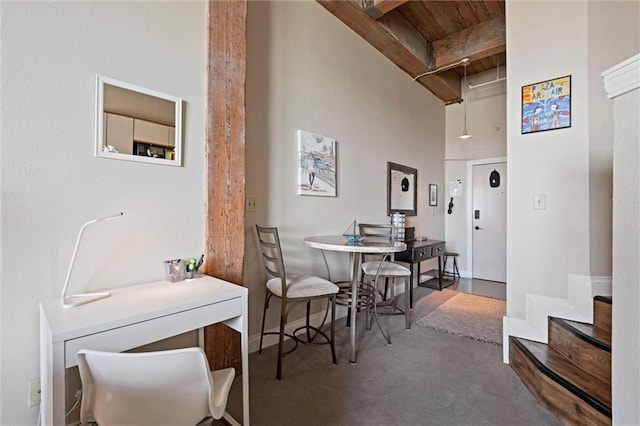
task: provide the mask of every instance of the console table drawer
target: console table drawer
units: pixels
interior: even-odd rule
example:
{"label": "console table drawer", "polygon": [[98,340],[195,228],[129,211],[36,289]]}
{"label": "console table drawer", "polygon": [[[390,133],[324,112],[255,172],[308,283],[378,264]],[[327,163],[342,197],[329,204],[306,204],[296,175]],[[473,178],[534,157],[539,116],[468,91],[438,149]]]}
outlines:
{"label": "console table drawer", "polygon": [[396,253],[394,257],[396,261],[411,263],[419,263],[426,260],[443,255],[445,243],[444,241],[425,240],[423,241],[414,241],[407,243],[408,247],[405,251]]}
{"label": "console table drawer", "polygon": [[413,250],[413,256],[414,262],[417,262],[428,259],[432,257],[432,253],[431,246],[423,246],[425,247],[421,247],[415,248]]}
{"label": "console table drawer", "polygon": [[445,250],[444,247],[444,243],[440,243],[431,246],[431,257],[435,257],[438,256],[443,255]]}

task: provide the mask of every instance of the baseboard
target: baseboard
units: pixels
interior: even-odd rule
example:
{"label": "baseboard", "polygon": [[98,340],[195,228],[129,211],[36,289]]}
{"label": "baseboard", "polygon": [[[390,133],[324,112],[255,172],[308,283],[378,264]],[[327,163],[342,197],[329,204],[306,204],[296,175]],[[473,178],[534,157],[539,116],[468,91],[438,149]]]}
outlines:
{"label": "baseboard", "polygon": [[591,277],[568,274],[567,298],[563,299],[531,294],[526,295],[526,314],[525,319],[503,316],[503,362],[509,364],[508,341],[509,336],[519,337],[548,344],[548,317],[552,316],[587,323],[593,323],[593,298],[597,295],[611,296],[611,277]]}

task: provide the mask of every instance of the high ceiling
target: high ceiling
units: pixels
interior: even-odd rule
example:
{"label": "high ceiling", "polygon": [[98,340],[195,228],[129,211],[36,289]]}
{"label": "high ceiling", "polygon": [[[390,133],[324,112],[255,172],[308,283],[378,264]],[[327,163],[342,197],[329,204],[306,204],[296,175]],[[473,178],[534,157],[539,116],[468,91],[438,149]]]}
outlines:
{"label": "high ceiling", "polygon": [[460,101],[460,83],[465,70],[460,61],[468,57],[467,76],[506,64],[505,0],[484,0],[456,1],[432,0],[316,0],[325,8],[413,78],[428,72],[434,72],[423,76],[416,80],[445,103]]}

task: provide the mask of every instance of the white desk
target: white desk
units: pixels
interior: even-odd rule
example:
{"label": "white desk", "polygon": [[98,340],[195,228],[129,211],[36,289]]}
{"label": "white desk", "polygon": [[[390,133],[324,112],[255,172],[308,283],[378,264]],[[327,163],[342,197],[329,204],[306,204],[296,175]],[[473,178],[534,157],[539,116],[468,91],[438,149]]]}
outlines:
{"label": "white desk", "polygon": [[[354,255],[352,259],[351,285],[350,334],[350,363],[357,363],[356,338],[356,317],[358,296],[357,296],[361,264],[362,262],[362,254],[383,254],[406,251],[406,244],[403,242],[393,242],[382,239],[370,238],[366,238],[360,242],[348,242],[344,236],[319,236],[304,238],[304,243],[308,246],[316,249],[351,253]],[[385,337],[383,330],[379,329]]]}
{"label": "white desk", "polygon": [[[65,425],[65,377],[66,369],[77,365],[76,354],[81,349],[89,349],[118,352],[127,350],[210,325],[222,322],[241,333],[243,406],[243,424],[249,426],[249,401],[248,396],[249,382],[248,353],[248,289],[210,276],[203,276],[195,280],[172,283],[163,281],[111,290],[111,297],[80,306],[63,308],[59,299],[44,300],[40,305],[40,359],[41,381],[41,413],[43,425]],[[225,418],[233,421],[225,412]]]}

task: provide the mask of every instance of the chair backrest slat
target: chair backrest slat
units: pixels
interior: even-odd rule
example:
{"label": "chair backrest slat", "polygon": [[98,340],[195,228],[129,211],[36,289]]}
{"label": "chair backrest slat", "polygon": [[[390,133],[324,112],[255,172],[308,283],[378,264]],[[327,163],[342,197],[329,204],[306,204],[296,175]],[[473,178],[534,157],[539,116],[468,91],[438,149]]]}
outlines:
{"label": "chair backrest slat", "polygon": [[271,278],[280,278],[282,287],[282,293],[285,298],[286,296],[286,274],[281,246],[280,243],[278,231],[276,227],[265,227],[256,225],[257,232],[266,273],[268,281]]}
{"label": "chair backrest slat", "polygon": [[[378,240],[391,241],[395,240],[396,232],[395,227],[391,224],[378,224],[360,223],[359,226],[360,234],[367,238],[374,238]],[[390,261],[394,260],[393,254],[389,255],[376,255],[364,254],[363,259],[378,259],[385,260],[388,256]]]}
{"label": "chair backrest slat", "polygon": [[371,224],[359,223],[360,234],[366,237],[371,237],[382,238],[390,240],[393,239],[395,233],[394,230],[394,226],[390,224]]}

